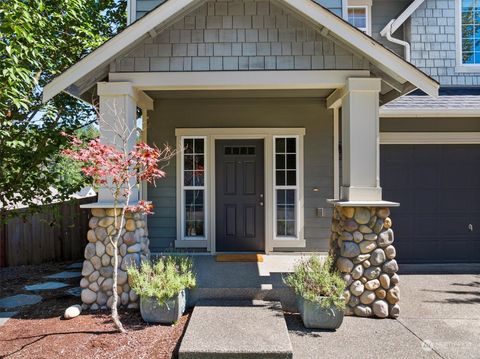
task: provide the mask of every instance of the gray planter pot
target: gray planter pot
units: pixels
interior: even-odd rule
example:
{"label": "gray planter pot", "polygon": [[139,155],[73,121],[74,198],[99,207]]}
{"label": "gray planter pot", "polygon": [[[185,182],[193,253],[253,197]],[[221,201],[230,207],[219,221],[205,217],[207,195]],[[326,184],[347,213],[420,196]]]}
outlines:
{"label": "gray planter pot", "polygon": [[342,324],[344,315],[343,311],[339,310],[335,307],[323,308],[317,303],[309,301],[300,296],[297,296],[297,303],[298,309],[303,321],[305,327],[307,328],[318,329],[335,330],[339,328]]}
{"label": "gray planter pot", "polygon": [[186,306],[186,295],[184,289],[176,296],[166,301],[166,303],[159,303],[157,299],[152,297],[140,297],[140,310],[143,320],[148,323],[171,324],[177,322],[184,313]]}

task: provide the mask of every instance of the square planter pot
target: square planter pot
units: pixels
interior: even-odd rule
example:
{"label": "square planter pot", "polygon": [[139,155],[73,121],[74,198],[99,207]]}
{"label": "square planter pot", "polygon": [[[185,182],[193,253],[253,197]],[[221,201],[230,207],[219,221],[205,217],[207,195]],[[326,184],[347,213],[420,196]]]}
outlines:
{"label": "square planter pot", "polygon": [[186,306],[186,298],[185,289],[176,296],[166,301],[166,303],[159,303],[157,299],[153,297],[140,297],[140,310],[143,320],[148,323],[171,324],[177,322],[184,313]]}
{"label": "square planter pot", "polygon": [[297,303],[298,309],[303,321],[305,327],[307,328],[318,329],[335,330],[339,328],[343,321],[344,314],[343,311],[339,310],[335,307],[323,308],[317,303],[309,301],[300,296],[297,296]]}

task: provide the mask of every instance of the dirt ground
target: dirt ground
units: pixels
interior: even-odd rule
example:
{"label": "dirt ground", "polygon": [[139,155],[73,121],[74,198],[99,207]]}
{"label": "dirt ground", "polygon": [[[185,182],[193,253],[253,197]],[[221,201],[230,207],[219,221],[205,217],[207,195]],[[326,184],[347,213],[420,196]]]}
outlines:
{"label": "dirt ground", "polygon": [[[38,292],[43,298],[42,303],[17,309],[19,313],[0,328],[0,358],[112,358],[175,358],[181,338],[189,318],[188,312],[175,326],[148,325],[143,322],[137,310],[120,311],[122,321],[129,332],[126,334],[117,333],[106,311],[92,312],[83,312],[81,316],[70,320],[62,320],[63,312],[69,305],[79,304],[80,299],[64,293],[67,288]],[[27,266],[0,269],[0,298],[21,293],[28,294],[23,288],[25,285],[54,280],[41,277],[65,270],[69,262],[36,266]],[[79,278],[60,281],[77,287]]]}

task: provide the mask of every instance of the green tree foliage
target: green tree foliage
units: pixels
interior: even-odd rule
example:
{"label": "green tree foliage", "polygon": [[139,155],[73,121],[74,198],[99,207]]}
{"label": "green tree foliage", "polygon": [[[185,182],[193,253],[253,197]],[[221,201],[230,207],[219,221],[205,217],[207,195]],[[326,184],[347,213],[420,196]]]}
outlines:
{"label": "green tree foliage", "polygon": [[[46,202],[55,199],[62,199],[74,192],[82,185],[82,181],[71,161],[61,158],[60,153],[68,144],[66,138],[59,133],[63,131],[72,134],[96,120],[95,112],[90,106],[65,94],[58,95],[46,104],[42,104],[42,89],[50,81],[125,27],[126,15],[126,0],[2,0],[0,6],[0,207],[6,207],[21,198],[25,204],[31,204],[34,198],[44,198]],[[55,187],[59,192],[58,198],[53,198],[48,187]]]}

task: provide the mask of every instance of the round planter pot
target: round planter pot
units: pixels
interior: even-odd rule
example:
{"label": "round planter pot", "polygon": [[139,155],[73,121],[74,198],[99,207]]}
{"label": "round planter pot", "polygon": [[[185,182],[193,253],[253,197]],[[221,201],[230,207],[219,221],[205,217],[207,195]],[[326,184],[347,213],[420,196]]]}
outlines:
{"label": "round planter pot", "polygon": [[297,305],[305,327],[307,328],[318,329],[334,330],[338,329],[341,325],[343,321],[344,315],[343,311],[339,310],[335,307],[323,308],[317,303],[309,301],[300,296],[297,296]]}
{"label": "round planter pot", "polygon": [[171,324],[177,322],[184,313],[186,306],[186,298],[185,291],[181,291],[177,296],[170,299],[163,303],[159,303],[157,299],[153,297],[140,297],[140,310],[143,320],[148,323]]}

